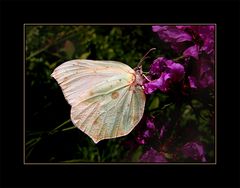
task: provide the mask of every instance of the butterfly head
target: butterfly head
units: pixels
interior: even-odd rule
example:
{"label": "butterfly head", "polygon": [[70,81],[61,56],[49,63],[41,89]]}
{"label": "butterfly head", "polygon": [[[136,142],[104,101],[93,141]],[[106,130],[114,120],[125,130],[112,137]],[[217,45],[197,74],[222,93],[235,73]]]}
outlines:
{"label": "butterfly head", "polygon": [[135,84],[141,86],[143,86],[144,82],[143,71],[142,70],[142,66],[136,66],[138,67],[134,68],[135,74]]}
{"label": "butterfly head", "polygon": [[147,55],[152,51],[156,50],[156,48],[151,48],[143,57],[138,64],[136,68],[134,68],[135,74],[136,72],[135,79],[135,84],[140,86],[143,87],[144,81],[147,80],[149,81],[147,77],[143,74],[142,68],[142,64],[144,61],[144,60],[148,58]]}

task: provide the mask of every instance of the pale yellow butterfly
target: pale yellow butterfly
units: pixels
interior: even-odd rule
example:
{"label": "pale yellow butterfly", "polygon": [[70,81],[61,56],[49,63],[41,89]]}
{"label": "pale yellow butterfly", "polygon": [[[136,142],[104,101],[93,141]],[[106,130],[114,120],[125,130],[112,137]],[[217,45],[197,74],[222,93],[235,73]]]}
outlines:
{"label": "pale yellow butterfly", "polygon": [[60,86],[66,99],[71,106],[71,119],[74,125],[86,134],[96,143],[104,139],[109,139],[124,136],[130,133],[139,122],[143,116],[146,98],[142,86],[142,76],[141,65],[134,69],[123,63],[115,61],[106,61],[79,59],[67,61],[56,68],[51,76],[54,77]]}

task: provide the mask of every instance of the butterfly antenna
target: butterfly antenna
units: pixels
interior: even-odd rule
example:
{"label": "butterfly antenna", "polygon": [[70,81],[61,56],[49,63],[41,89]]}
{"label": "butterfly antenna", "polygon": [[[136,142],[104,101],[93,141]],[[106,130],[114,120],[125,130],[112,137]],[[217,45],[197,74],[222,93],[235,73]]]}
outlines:
{"label": "butterfly antenna", "polygon": [[151,48],[143,57],[138,64],[137,67],[140,67],[145,59],[149,58],[150,57],[145,57],[152,51],[157,49],[155,48]]}

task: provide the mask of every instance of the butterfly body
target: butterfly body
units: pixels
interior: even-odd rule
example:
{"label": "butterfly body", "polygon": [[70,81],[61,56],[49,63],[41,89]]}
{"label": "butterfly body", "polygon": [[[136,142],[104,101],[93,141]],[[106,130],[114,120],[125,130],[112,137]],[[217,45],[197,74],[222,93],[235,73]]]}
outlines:
{"label": "butterfly body", "polygon": [[66,99],[71,106],[71,119],[74,125],[78,127],[82,131],[92,138],[95,143],[99,142],[100,140],[114,138],[126,135],[131,132],[141,119],[143,115],[146,98],[140,83],[137,79],[138,73],[127,65],[120,62],[112,61],[79,60],[78,60],[72,60],[62,64],[53,71],[52,75],[57,81],[61,88]]}

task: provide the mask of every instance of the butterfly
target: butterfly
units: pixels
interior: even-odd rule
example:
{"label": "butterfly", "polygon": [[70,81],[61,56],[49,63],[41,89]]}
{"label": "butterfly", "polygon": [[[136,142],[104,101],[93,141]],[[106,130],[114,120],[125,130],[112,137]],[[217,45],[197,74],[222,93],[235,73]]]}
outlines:
{"label": "butterfly", "polygon": [[126,64],[116,61],[86,60],[88,59],[77,59],[65,62],[56,68],[51,75],[59,84],[66,100],[71,106],[71,119],[74,125],[91,138],[96,143],[102,140],[124,136],[130,133],[140,121],[143,115],[145,106],[146,98],[143,87],[142,69],[140,65],[133,69]]}

